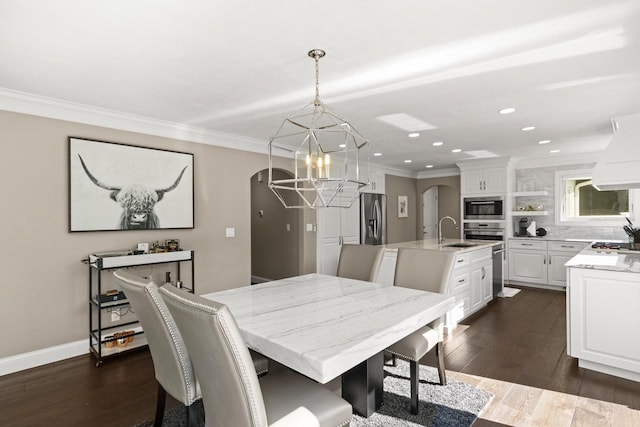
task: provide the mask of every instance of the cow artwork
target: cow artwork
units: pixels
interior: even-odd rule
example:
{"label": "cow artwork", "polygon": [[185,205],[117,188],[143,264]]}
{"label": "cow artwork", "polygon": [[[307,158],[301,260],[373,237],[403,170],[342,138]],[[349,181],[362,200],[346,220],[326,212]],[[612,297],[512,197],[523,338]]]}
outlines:
{"label": "cow artwork", "polygon": [[118,221],[117,228],[122,230],[145,229],[155,229],[160,228],[160,221],[154,210],[155,205],[163,199],[166,193],[172,191],[179,185],[184,173],[188,166],[184,167],[173,184],[167,188],[159,189],[151,189],[145,186],[138,184],[132,184],[125,187],[118,187],[106,184],[95,177],[89,170],[80,154],[78,154],[83,170],[89,178],[97,187],[110,191],[110,198],[122,206],[122,212]]}

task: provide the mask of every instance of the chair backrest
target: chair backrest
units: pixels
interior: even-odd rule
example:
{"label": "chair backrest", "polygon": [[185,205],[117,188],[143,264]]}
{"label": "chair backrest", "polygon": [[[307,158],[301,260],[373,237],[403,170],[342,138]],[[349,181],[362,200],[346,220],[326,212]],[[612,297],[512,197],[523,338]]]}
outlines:
{"label": "chair backrest", "polygon": [[167,307],[158,292],[158,287],[153,281],[142,278],[124,270],[118,270],[113,273],[115,280],[127,297],[141,324],[145,334],[153,360],[156,379],[171,396],[188,406],[194,403],[198,398],[196,381],[192,365],[182,337]]}
{"label": "chair backrest", "polygon": [[384,247],[372,245],[343,244],[341,249],[337,272],[337,276],[365,281],[376,282],[384,254]]}
{"label": "chair backrest", "polygon": [[404,287],[433,292],[442,293],[446,293],[455,257],[455,253],[446,251],[435,251],[411,248],[399,248],[398,252],[395,272],[394,285]]}
{"label": "chair backrest", "polygon": [[263,427],[267,425],[266,411],[259,382],[251,357],[233,316],[226,305],[205,299],[169,285],[161,287],[160,292],[180,329],[193,363],[194,369],[199,379],[205,411],[206,426],[214,426]]}

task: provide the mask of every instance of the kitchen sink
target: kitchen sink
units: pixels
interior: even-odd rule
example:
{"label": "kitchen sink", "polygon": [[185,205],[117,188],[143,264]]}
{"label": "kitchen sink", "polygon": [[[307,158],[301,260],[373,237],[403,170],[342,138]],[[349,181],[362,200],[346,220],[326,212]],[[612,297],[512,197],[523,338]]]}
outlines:
{"label": "kitchen sink", "polygon": [[459,242],[461,243],[455,243],[445,244],[441,246],[447,247],[451,247],[464,248],[477,246],[479,244],[471,243]]}

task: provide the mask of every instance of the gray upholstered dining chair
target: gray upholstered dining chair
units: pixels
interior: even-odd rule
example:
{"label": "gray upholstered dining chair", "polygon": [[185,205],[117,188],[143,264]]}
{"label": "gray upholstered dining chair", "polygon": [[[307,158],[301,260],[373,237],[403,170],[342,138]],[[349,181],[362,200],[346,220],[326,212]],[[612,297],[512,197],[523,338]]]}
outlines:
{"label": "gray upholstered dining chair", "polygon": [[285,369],[270,372],[267,376],[258,379],[247,348],[229,308],[223,304],[205,299],[169,285],[164,285],[160,292],[180,329],[200,382],[205,412],[206,426],[260,427],[273,426],[296,426],[333,427],[349,425],[352,415],[351,405],[327,389],[300,375]]}
{"label": "gray upholstered dining chair", "polygon": [[[432,251],[410,248],[399,248],[395,272],[394,285],[398,286],[439,293],[446,293],[450,278],[455,256],[454,252],[440,251]],[[439,377],[441,385],[446,385],[446,375],[444,363],[443,336],[443,325],[441,319],[437,319],[394,344],[386,350],[393,355],[409,361],[410,367],[411,395],[411,413],[418,414],[419,360],[434,348],[437,356]]]}
{"label": "gray upholstered dining chair", "polygon": [[342,277],[365,281],[376,282],[384,254],[384,247],[371,245],[349,244],[342,244],[337,271],[337,276]]}
{"label": "gray upholstered dining chair", "polygon": [[[154,426],[160,427],[162,423],[167,393],[185,405],[187,426],[195,425],[196,418],[193,413],[193,404],[196,400],[201,398],[200,387],[195,377],[190,358],[178,328],[158,291],[158,287],[153,281],[145,279],[124,270],[118,270],[113,273],[116,282],[121,288],[138,318],[145,333],[153,361],[157,386],[157,399]],[[268,368],[268,359],[257,353],[253,353],[256,372],[266,373]]]}

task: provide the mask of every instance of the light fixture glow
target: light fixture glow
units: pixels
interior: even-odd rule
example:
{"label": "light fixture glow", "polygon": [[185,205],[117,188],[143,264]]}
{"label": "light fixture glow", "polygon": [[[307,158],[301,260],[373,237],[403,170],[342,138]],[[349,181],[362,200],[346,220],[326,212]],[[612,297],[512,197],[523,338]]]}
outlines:
{"label": "light fixture glow", "polygon": [[380,157],[378,156],[382,156],[382,153],[378,152],[374,153],[373,152],[373,156]]}
{"label": "light fixture glow", "polygon": [[504,108],[498,111],[499,114],[510,114],[516,111],[516,109],[512,107],[507,107],[509,108]]}
{"label": "light fixture glow", "polygon": [[454,149],[453,148],[452,153],[458,153],[462,151],[461,149],[457,148],[458,149]]}
{"label": "light fixture glow", "polygon": [[412,163],[412,160],[408,159],[403,161],[405,162],[403,163]]}
{"label": "light fixture glow", "polygon": [[346,144],[339,144],[339,148],[345,148],[346,146]]}
{"label": "light fixture glow", "polygon": [[426,168],[432,168],[435,166],[431,165],[426,165]]}
{"label": "light fixture glow", "polygon": [[551,142],[551,140],[540,140],[542,141],[538,141],[538,144],[542,145],[547,144]]}
{"label": "light fixture glow", "polygon": [[550,150],[549,153],[557,153],[561,151],[557,149],[556,149],[552,150]]}
{"label": "light fixture glow", "polygon": [[435,142],[431,145],[436,146],[442,146],[443,144],[443,142],[439,141]]}
{"label": "light fixture glow", "polygon": [[416,132],[412,132],[414,133],[409,133],[408,136],[410,138],[415,138],[420,136],[420,133]]}
{"label": "light fixture glow", "polygon": [[524,127],[520,130],[527,132],[527,131],[531,131],[535,129],[535,126],[526,126],[528,127]]}

